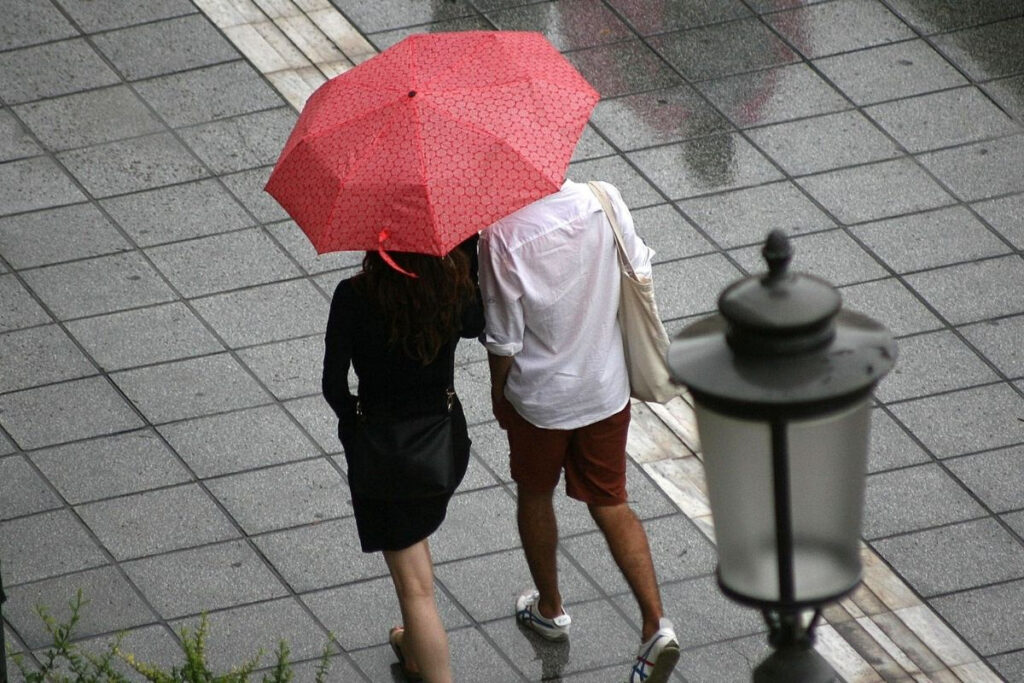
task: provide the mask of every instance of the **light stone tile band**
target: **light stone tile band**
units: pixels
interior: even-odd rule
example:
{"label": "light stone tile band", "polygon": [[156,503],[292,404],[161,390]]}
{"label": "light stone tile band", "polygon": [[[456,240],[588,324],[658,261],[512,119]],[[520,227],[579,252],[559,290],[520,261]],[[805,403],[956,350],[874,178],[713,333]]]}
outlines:
{"label": "light stone tile band", "polygon": [[[816,648],[848,683],[875,683],[900,678],[926,683],[999,683],[999,679],[929,607],[920,601],[869,547],[862,545],[863,583],[851,596],[826,609],[823,622],[818,629]],[[308,98],[322,83],[377,54],[373,46],[326,0],[192,0],[298,112]],[[712,542],[714,536],[692,406],[680,398],[666,405],[633,403],[628,453]]]}

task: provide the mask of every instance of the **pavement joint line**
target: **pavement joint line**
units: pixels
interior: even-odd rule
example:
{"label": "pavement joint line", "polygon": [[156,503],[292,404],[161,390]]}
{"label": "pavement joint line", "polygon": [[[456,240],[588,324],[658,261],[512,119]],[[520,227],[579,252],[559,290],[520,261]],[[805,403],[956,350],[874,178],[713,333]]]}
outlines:
{"label": "pavement joint line", "polygon": [[[298,112],[310,94],[326,80],[373,56],[377,50],[326,0],[193,0],[197,6],[274,86]],[[861,552],[864,571],[862,590],[871,591],[886,611],[868,615],[853,602],[844,602],[863,616],[850,615],[871,638],[874,653],[881,660],[892,659],[917,680],[920,669],[906,650],[921,644],[946,667],[930,673],[966,683],[999,683],[1000,678],[863,542]],[[677,398],[667,405],[634,403],[632,412],[638,434],[631,429],[629,455],[711,542],[715,542],[694,415],[688,402]],[[851,645],[826,616],[818,630],[817,649],[848,682],[862,683],[883,681],[877,670]],[[909,643],[878,625],[876,618],[894,614],[917,642]],[[676,440],[674,447],[665,447],[667,435]],[[334,47],[325,47],[324,38]]]}

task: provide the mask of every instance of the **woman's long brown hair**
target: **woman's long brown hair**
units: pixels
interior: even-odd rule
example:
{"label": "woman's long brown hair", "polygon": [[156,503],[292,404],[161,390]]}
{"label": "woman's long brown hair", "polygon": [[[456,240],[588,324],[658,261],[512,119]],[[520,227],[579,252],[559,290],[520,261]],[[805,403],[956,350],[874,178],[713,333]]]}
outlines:
{"label": "woman's long brown hair", "polygon": [[400,346],[408,356],[417,359],[426,365],[436,358],[442,346],[458,333],[463,307],[474,299],[476,290],[470,274],[470,258],[461,248],[457,248],[444,257],[410,253],[393,252],[388,253],[402,269],[417,274],[415,278],[402,274],[384,262],[377,252],[367,252],[363,262],[362,284],[365,288],[365,293],[383,314],[389,333],[389,343],[393,346]]}

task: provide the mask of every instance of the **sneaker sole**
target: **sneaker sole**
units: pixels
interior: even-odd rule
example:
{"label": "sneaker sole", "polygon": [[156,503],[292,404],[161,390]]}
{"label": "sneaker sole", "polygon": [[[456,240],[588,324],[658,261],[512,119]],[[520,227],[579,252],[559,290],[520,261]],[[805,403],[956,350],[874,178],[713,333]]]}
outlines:
{"label": "sneaker sole", "polygon": [[667,645],[659,654],[649,675],[644,679],[644,683],[666,683],[675,667],[680,657],[680,651],[678,646]]}

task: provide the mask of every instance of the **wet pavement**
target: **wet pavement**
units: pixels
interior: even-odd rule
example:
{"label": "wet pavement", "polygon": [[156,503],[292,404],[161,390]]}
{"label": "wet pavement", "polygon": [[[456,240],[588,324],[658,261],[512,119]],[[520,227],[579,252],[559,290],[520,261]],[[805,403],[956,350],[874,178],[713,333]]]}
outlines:
{"label": "wet pavement", "polygon": [[[603,94],[568,173],[575,179],[605,178],[621,188],[643,237],[655,248],[659,305],[671,332],[713,311],[721,288],[760,267],[759,243],[773,227],[788,231],[796,251],[794,266],[837,284],[847,305],[884,321],[899,339],[900,361],[878,390],[863,533],[869,550],[919,604],[883,634],[863,622],[883,656],[837,618],[822,647],[857,659],[841,668],[847,680],[1024,681],[1024,261],[1024,5],[1014,0],[690,0],[377,0],[196,0],[3,0],[0,53],[0,533],[6,642],[17,651],[35,651],[48,641],[32,606],[43,603],[57,613],[79,587],[90,600],[78,633],[95,646],[125,629],[127,650],[168,665],[180,654],[175,631],[210,612],[212,660],[226,666],[285,637],[306,681],[331,631],[341,647],[331,659],[331,680],[398,680],[386,635],[398,612],[382,561],[358,553],[339,444],[318,387],[323,327],[332,286],[358,266],[357,254],[318,256],[262,187],[306,93],[318,83],[416,31],[479,29],[542,30]],[[517,539],[502,435],[489,416],[486,361],[479,345],[463,344],[457,374],[475,445],[469,475],[433,545],[441,606],[459,680],[621,680],[640,630],[636,611],[584,509],[561,499],[565,593],[576,628],[570,647],[552,647],[525,636],[510,618],[512,596],[529,581]],[[714,548],[684,500],[656,473],[695,460],[682,439],[657,456],[631,448],[630,493],[650,535],[665,601],[684,648],[677,681],[739,681],[767,651],[758,614],[725,601],[714,584]],[[916,625],[924,613],[950,637],[936,640]],[[854,623],[871,610],[860,600],[843,608]],[[900,628],[928,646],[914,650]]]}

